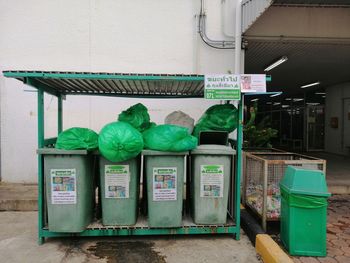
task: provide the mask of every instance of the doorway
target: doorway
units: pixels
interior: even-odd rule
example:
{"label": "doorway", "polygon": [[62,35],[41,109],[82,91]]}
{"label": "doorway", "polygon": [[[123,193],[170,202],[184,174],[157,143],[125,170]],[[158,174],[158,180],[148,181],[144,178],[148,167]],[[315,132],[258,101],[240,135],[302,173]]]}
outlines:
{"label": "doorway", "polygon": [[307,151],[323,151],[324,149],[324,142],[325,126],[324,128],[325,120],[325,109],[324,105],[319,105],[315,106],[311,105],[309,105],[308,104],[306,113],[307,117],[306,119],[307,141],[306,145]]}
{"label": "doorway", "polygon": [[344,152],[347,154],[349,154],[350,150],[350,98],[345,98],[343,101],[343,124],[342,141],[343,143],[342,144],[344,148]]}

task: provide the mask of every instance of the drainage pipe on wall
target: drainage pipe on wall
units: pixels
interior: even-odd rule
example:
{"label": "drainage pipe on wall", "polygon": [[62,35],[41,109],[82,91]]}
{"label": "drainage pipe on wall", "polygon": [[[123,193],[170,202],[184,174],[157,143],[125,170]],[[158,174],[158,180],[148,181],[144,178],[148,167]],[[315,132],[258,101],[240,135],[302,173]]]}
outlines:
{"label": "drainage pipe on wall", "polygon": [[213,48],[220,49],[234,49],[235,47],[235,41],[229,40],[214,40],[209,38],[206,32],[206,15],[204,9],[204,4],[205,4],[204,0],[200,0],[201,4],[200,13],[198,16],[198,32],[200,36],[204,43]]}

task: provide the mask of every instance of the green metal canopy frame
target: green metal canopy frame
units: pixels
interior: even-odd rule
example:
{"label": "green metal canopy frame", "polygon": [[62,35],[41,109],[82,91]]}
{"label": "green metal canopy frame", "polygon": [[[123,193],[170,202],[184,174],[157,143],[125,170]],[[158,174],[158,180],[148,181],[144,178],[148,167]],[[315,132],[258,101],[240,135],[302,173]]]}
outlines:
{"label": "green metal canopy frame", "polygon": [[[55,143],[55,139],[44,139],[44,92],[56,96],[58,100],[58,135],[62,130],[63,125],[62,110],[62,99],[67,95],[94,95],[121,97],[152,98],[204,98],[204,75],[134,74],[96,73],[61,72],[23,71],[3,71],[4,76],[17,79],[37,89],[38,131],[38,149]],[[235,171],[232,175],[230,203],[232,220],[225,225],[196,225],[191,222],[179,228],[150,228],[146,225],[124,226],[107,227],[92,224],[84,231],[80,233],[62,233],[49,231],[46,226],[45,209],[45,195],[43,165],[43,156],[38,153],[38,230],[39,244],[43,243],[47,237],[79,236],[114,236],[137,235],[164,235],[187,234],[233,234],[236,240],[240,240],[240,193],[242,133],[242,122],[243,110],[242,99],[239,103],[239,115],[237,127],[237,141]]]}

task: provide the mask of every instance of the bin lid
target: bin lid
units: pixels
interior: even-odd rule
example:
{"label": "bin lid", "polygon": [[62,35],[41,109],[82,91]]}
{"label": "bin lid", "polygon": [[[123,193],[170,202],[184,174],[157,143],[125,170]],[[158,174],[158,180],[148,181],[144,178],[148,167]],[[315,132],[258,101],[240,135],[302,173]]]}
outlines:
{"label": "bin lid", "polygon": [[86,150],[67,150],[52,148],[39,148],[41,149],[37,149],[37,154],[52,155],[86,155],[90,152]]}
{"label": "bin lid", "polygon": [[205,144],[207,145],[200,145],[195,149],[191,151],[191,154],[196,155],[196,154],[207,155],[209,154],[214,155],[235,155],[236,153],[236,151],[229,146],[221,145],[209,144]]}
{"label": "bin lid", "polygon": [[188,151],[180,152],[173,152],[165,151],[149,150],[143,150],[142,153],[142,155],[146,155],[159,156],[165,156],[174,155],[178,156],[180,155],[184,156],[189,154],[189,152]]}
{"label": "bin lid", "polygon": [[328,192],[327,185],[324,173],[318,170],[310,170],[302,169],[290,166],[288,166],[286,170],[285,174],[280,183],[281,188],[289,193],[307,195],[322,196],[327,197],[331,194]]}

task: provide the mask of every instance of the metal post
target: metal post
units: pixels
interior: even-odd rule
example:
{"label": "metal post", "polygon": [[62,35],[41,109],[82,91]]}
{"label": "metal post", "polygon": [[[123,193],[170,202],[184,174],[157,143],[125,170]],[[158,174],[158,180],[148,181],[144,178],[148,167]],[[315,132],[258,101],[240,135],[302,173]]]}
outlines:
{"label": "metal post", "polygon": [[268,230],[267,229],[267,197],[268,179],[268,162],[264,160],[263,181],[263,199],[262,216],[262,226],[264,231]]}
{"label": "metal post", "polygon": [[[237,161],[236,166],[235,191],[235,213],[236,227],[237,225],[236,232],[236,240],[240,240],[240,185],[241,181],[242,161],[242,149],[243,133],[242,135],[243,129],[243,114],[244,96],[241,96],[241,100],[239,101],[238,108],[239,114],[237,130],[237,147],[236,152],[237,156],[236,161]],[[240,74],[241,68],[241,43],[242,39],[241,34],[241,26],[242,8],[241,4],[242,0],[237,0],[235,15],[236,15],[235,24],[235,74]]]}
{"label": "metal post", "polygon": [[62,95],[60,95],[57,97],[58,101],[58,136],[62,131],[63,127],[63,123],[62,106]]}
{"label": "metal post", "polygon": [[242,134],[243,128],[243,112],[244,96],[242,96],[241,101],[240,99],[238,107],[239,111],[239,114],[237,130],[237,145],[236,152],[237,156],[236,161],[237,159],[236,168],[235,189],[235,217],[237,229],[236,236],[236,240],[240,240],[240,185],[241,181],[242,161],[242,150],[243,132]]}
{"label": "metal post", "polygon": [[[44,197],[44,189],[43,166],[43,156],[40,154],[38,154],[38,239],[39,246],[40,245],[44,243],[44,236],[43,238],[42,233],[44,222],[44,201],[43,203]],[[38,148],[40,148],[44,147],[44,93],[42,89],[38,89],[37,103],[38,117]]]}

